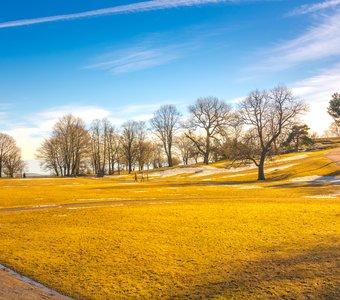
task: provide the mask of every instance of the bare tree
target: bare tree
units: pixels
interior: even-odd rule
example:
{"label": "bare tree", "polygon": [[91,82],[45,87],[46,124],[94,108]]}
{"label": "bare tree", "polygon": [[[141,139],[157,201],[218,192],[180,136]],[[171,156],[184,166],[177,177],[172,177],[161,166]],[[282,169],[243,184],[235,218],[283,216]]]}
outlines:
{"label": "bare tree", "polygon": [[15,151],[16,146],[15,141],[10,135],[4,133],[0,133],[0,177],[2,177],[3,172],[7,157],[9,156],[11,152]]}
{"label": "bare tree", "polygon": [[340,122],[333,121],[330,125],[327,131],[325,132],[326,136],[333,137],[340,137],[340,127],[338,123]]}
{"label": "bare tree", "polygon": [[163,149],[162,144],[161,144],[156,141],[151,141],[150,148],[150,153],[151,157],[150,158],[150,162],[152,165],[154,169],[163,167],[166,163],[166,159],[163,152],[164,152]]}
{"label": "bare tree", "polygon": [[58,175],[65,176],[75,176],[80,174],[81,169],[86,167],[86,163],[89,156],[90,143],[90,138],[87,130],[86,130],[84,121],[72,115],[66,115],[58,120],[53,129],[52,136],[44,141],[41,147],[38,149],[37,158],[43,161],[42,164],[45,169],[49,169],[53,171]]}
{"label": "bare tree", "polygon": [[115,173],[115,166],[117,163],[117,168],[118,174],[120,171],[121,151],[120,137],[118,133],[112,125],[107,132],[108,150],[108,172],[110,175]]}
{"label": "bare tree", "polygon": [[0,133],[0,178],[4,174],[13,178],[16,173],[21,173],[23,170],[25,165],[21,158],[21,151],[17,146],[15,140],[9,135],[4,133]]}
{"label": "bare tree", "polygon": [[63,175],[63,157],[60,144],[57,137],[49,137],[51,138],[44,139],[44,140],[41,145],[38,149],[37,151],[36,158],[42,162],[41,166],[42,166],[44,170],[52,171],[57,176]]}
{"label": "bare tree", "polygon": [[192,159],[194,159],[196,163],[200,154],[192,140],[188,138],[185,134],[182,134],[177,137],[175,141],[176,147],[178,149],[181,160],[184,165],[188,165]]}
{"label": "bare tree", "polygon": [[137,161],[141,164],[143,151],[140,146],[145,139],[146,132],[145,129],[145,123],[141,121],[140,122],[134,121],[126,121],[122,126],[122,131],[120,139],[121,143],[122,152],[127,164],[128,172],[131,173],[133,169],[133,167]]}
{"label": "bare tree", "polygon": [[25,167],[25,164],[21,158],[21,152],[19,148],[17,146],[16,149],[13,151],[7,156],[5,165],[4,169],[4,173],[8,176],[13,178],[15,174],[22,174]]}
{"label": "bare tree", "polygon": [[[194,105],[189,106],[190,117],[186,125],[187,130],[186,135],[195,145],[201,154],[203,155],[204,163],[208,165],[211,151],[212,139],[216,139],[223,132],[228,125],[231,117],[231,107],[224,102],[215,97],[199,98]],[[200,133],[196,134],[194,133],[198,130],[204,131],[204,139]]]}
{"label": "bare tree", "polygon": [[245,158],[252,161],[258,168],[258,180],[265,180],[264,167],[265,161],[275,142],[282,133],[284,129],[289,128],[296,124],[296,119],[307,110],[307,106],[301,101],[294,97],[290,89],[283,86],[279,86],[268,92],[256,90],[250,93],[248,97],[241,102],[239,106],[239,115],[242,121],[249,129],[244,139],[242,155]]}
{"label": "bare tree", "polygon": [[151,120],[151,124],[154,131],[156,135],[161,141],[163,145],[167,158],[169,167],[173,167],[172,154],[172,150],[174,138],[175,130],[177,129],[181,115],[177,109],[174,105],[163,105],[154,113],[154,117]]}
{"label": "bare tree", "polygon": [[113,134],[114,130],[112,124],[106,119],[99,120],[97,119],[92,122],[90,129],[91,145],[91,150],[92,164],[94,171],[96,174],[100,172],[104,174],[106,171],[106,169],[110,169],[109,173],[111,173],[111,169],[112,165],[111,158],[112,158],[110,145],[111,146],[113,142],[109,140],[114,137]]}
{"label": "bare tree", "polygon": [[147,135],[146,126],[145,122],[141,121],[139,121],[138,123],[137,121],[136,132],[136,162],[137,160],[139,170],[143,170],[146,163],[147,163],[150,149],[149,147],[149,143],[147,140]]}

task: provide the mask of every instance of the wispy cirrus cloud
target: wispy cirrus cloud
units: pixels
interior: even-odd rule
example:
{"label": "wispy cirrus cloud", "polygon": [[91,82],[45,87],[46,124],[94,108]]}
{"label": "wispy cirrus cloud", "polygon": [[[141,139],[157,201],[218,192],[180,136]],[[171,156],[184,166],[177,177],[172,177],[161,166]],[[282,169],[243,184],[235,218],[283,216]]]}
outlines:
{"label": "wispy cirrus cloud", "polygon": [[325,59],[340,57],[340,41],[339,37],[340,27],[340,11],[338,10],[331,14],[323,17],[316,23],[299,36],[293,39],[284,42],[262,53],[267,58],[254,69],[260,69],[272,71],[286,69],[303,63],[312,62],[316,62]]}
{"label": "wispy cirrus cloud", "polygon": [[184,44],[161,46],[153,45],[146,42],[141,42],[136,45],[115,51],[110,52],[95,58],[96,62],[85,67],[85,69],[94,69],[108,71],[115,74],[132,72],[146,69],[162,65],[181,58],[191,49],[195,46],[191,44]]}
{"label": "wispy cirrus cloud", "polygon": [[321,2],[310,4],[306,4],[299,7],[295,9],[288,14],[289,16],[293,16],[307,14],[312,13],[331,8],[334,8],[340,6],[340,0],[326,0]]}
{"label": "wispy cirrus cloud", "polygon": [[149,11],[169,9],[174,8],[196,6],[209,4],[228,3],[237,3],[245,0],[153,0],[151,1],[146,1],[116,6],[108,8],[101,9],[82,12],[78,13],[58,15],[52,16],[29,19],[16,20],[0,23],[0,28],[16,27],[51,22],[71,20],[99,16],[119,14],[128,13],[135,13]]}
{"label": "wispy cirrus cloud", "polygon": [[153,33],[133,39],[126,44],[119,47],[110,48],[101,54],[94,55],[85,65],[82,69],[102,70],[114,74],[118,74],[134,72],[156,67],[181,59],[183,59],[198,52],[204,45],[209,44],[211,51],[221,46],[216,41],[216,37],[221,38],[228,32],[226,28],[213,28],[210,26],[202,25],[193,27],[187,28],[179,33],[174,34],[173,32]]}
{"label": "wispy cirrus cloud", "polygon": [[332,94],[340,91],[340,63],[330,68],[321,70],[318,74],[302,80],[295,83],[293,90],[294,94],[304,100],[310,106],[310,110],[303,120],[310,126],[311,130],[319,133],[320,134],[324,133],[328,128],[333,119],[327,114],[327,108]]}

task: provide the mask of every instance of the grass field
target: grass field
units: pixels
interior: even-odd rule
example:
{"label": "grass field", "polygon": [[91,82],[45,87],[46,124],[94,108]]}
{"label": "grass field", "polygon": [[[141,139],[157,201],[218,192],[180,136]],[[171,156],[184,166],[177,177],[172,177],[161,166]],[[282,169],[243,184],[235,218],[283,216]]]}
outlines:
{"label": "grass field", "polygon": [[340,296],[339,268],[340,208],[339,203],[340,187],[332,176],[340,175],[339,167],[322,156],[326,151],[306,154],[287,155],[268,165],[268,182],[262,183],[256,182],[256,170],[252,169],[240,172],[223,169],[223,164],[216,165],[222,171],[214,173],[186,173],[164,176],[152,172],[149,182],[133,183],[133,176],[107,177],[100,179],[92,178],[0,180],[0,263],[5,265],[52,288],[77,299],[271,299],[275,298],[298,299],[335,299]]}

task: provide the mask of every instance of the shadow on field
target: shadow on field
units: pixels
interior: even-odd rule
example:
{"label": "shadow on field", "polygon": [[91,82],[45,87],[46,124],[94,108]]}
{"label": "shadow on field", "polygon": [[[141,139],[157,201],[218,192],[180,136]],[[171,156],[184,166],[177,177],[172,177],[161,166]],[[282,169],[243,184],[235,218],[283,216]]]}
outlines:
{"label": "shadow on field", "polygon": [[332,180],[322,179],[323,178],[330,178],[335,177],[340,175],[340,170],[339,170],[324,175],[319,177],[321,179],[312,180],[308,181],[294,182],[294,181],[270,186],[272,187],[279,188],[299,188],[303,187],[320,186],[336,186],[340,185],[340,182],[332,182]]}
{"label": "shadow on field", "polygon": [[[335,164],[335,162],[329,162],[320,167],[312,169],[307,169],[309,170],[304,169],[300,171],[294,172],[288,172],[277,174],[279,175],[272,174],[269,180],[267,181],[277,181],[286,180],[293,177],[293,176],[298,177],[300,176],[298,175],[304,174],[307,172],[311,173],[312,176],[314,171],[315,172],[323,169],[333,164]],[[338,170],[336,171],[322,176],[336,176],[340,175],[340,170]]]}
{"label": "shadow on field", "polygon": [[[225,280],[213,281],[198,285],[193,286],[179,294],[173,295],[168,299],[216,299],[220,297],[231,299],[339,299],[340,295],[339,267],[340,259],[340,252],[339,247],[333,246],[328,247],[319,247],[286,257],[278,256],[271,256],[267,258],[243,264],[241,269],[236,269],[233,273],[224,275]],[[337,242],[334,237],[328,244],[333,244]]]}

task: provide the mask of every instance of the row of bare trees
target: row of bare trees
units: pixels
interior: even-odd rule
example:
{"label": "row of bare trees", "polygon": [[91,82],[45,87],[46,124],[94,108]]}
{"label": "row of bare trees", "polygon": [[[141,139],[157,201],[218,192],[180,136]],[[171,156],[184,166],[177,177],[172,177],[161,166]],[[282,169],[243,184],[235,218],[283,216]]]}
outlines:
{"label": "row of bare trees", "polygon": [[17,145],[14,139],[9,135],[4,133],[0,133],[0,177],[7,176],[12,177],[23,172],[25,166],[23,161],[21,158],[21,151]]}
{"label": "row of bare trees", "polygon": [[292,141],[292,129],[298,125],[298,117],[307,110],[306,105],[294,97],[290,89],[283,86],[279,86],[268,91],[253,91],[234,109],[223,101],[215,97],[199,98],[195,104],[189,106],[187,118],[183,119],[180,113],[174,105],[162,105],[155,113],[148,126],[144,121],[127,121],[118,129],[111,124],[109,120],[94,120],[88,130],[82,120],[71,115],[64,116],[55,124],[51,136],[45,140],[38,150],[37,158],[43,161],[43,166],[57,175],[72,176],[92,172],[99,174],[113,174],[124,169],[130,172],[147,168],[158,168],[166,165],[171,167],[181,162],[185,164],[202,161],[206,164],[224,158],[246,162],[253,162],[258,168],[258,180],[265,180],[264,167],[267,157],[280,151]]}

